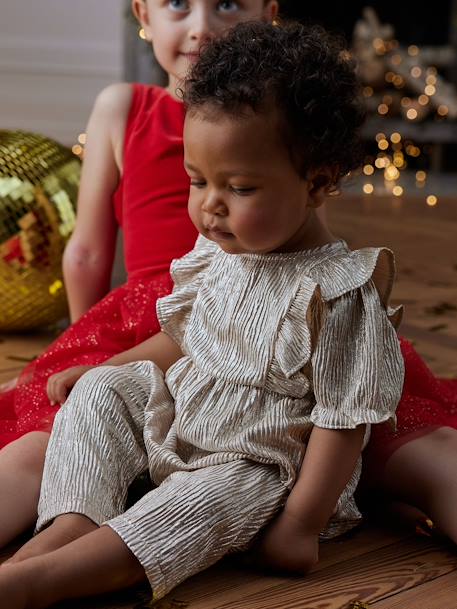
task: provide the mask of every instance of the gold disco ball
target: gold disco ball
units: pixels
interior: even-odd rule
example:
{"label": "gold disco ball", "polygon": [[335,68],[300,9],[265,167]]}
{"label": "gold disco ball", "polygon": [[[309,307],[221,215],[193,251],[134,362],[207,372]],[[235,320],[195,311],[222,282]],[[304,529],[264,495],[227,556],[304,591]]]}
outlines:
{"label": "gold disco ball", "polygon": [[28,330],[51,324],[63,318],[67,313],[67,304],[61,269],[63,249],[75,225],[75,211],[81,164],[79,159],[67,148],[44,136],[20,131],[0,130],[0,331],[7,332]]}

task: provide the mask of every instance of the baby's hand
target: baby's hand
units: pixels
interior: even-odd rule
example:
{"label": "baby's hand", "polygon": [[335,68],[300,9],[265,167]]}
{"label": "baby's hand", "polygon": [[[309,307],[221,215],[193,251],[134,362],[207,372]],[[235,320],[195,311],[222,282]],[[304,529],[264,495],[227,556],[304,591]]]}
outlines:
{"label": "baby's hand", "polygon": [[53,405],[64,403],[67,397],[77,380],[87,371],[95,367],[96,366],[85,365],[87,366],[75,366],[62,371],[49,377],[47,383],[47,394],[52,406]]}
{"label": "baby's hand", "polygon": [[[252,550],[251,554],[254,562],[260,562],[270,568],[294,573],[305,574],[318,562],[318,546],[319,538],[318,534],[307,531],[302,522],[296,519],[283,510],[266,528]],[[252,556],[255,552],[258,556]]]}

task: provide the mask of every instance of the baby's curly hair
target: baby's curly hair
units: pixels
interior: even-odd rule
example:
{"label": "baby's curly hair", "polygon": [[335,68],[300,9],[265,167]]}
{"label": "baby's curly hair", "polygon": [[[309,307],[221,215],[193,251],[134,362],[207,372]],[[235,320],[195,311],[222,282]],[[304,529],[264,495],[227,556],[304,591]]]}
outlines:
{"label": "baby's curly hair", "polygon": [[217,112],[227,113],[236,117],[241,116],[249,109],[257,113],[269,111],[272,102],[279,112],[283,126],[283,138],[298,173],[305,178],[309,170],[327,167],[334,169],[334,183],[361,163],[362,149],[359,133],[365,117],[365,109],[361,101],[360,88],[355,71],[355,63],[341,40],[319,26],[306,26],[293,22],[277,25],[253,22],[239,24],[221,38],[209,42],[202,47],[200,59],[193,67],[184,85],[183,98],[189,112],[198,112],[202,106],[208,105]]}

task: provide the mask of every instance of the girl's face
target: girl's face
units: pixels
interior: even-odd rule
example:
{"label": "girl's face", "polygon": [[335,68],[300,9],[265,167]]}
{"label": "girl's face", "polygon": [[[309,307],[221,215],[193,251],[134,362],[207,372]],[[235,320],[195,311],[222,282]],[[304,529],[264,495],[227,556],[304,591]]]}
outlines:
{"label": "girl's face", "polygon": [[157,61],[169,75],[169,92],[176,97],[176,89],[179,85],[179,81],[184,78],[191,63],[197,60],[200,45],[210,38],[219,36],[222,32],[240,22],[252,20],[273,20],[277,13],[277,0],[271,0],[265,4],[264,0],[132,0],[132,8],[143,28],[146,36],[152,43]]}
{"label": "girl's face", "polygon": [[266,253],[276,251],[294,251],[315,247],[320,228],[318,219],[314,211],[324,200],[323,189],[315,189],[311,181],[303,178],[297,172],[286,147],[280,136],[279,119],[274,111],[264,114],[249,113],[241,118],[235,118],[227,115],[206,113],[204,106],[201,111],[188,113],[185,120],[184,136],[185,166],[191,180],[189,200],[189,214],[199,232],[209,239],[218,243],[226,253]]}

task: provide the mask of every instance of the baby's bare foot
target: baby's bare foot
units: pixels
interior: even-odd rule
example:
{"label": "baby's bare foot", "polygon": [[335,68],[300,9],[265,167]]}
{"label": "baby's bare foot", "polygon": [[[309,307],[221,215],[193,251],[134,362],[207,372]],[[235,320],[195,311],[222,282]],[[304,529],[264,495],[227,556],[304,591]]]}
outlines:
{"label": "baby's bare foot", "polygon": [[21,562],[27,559],[42,555],[51,552],[98,528],[96,524],[88,518],[79,514],[65,514],[55,519],[53,523],[25,544],[8,560],[3,564],[7,566]]}

